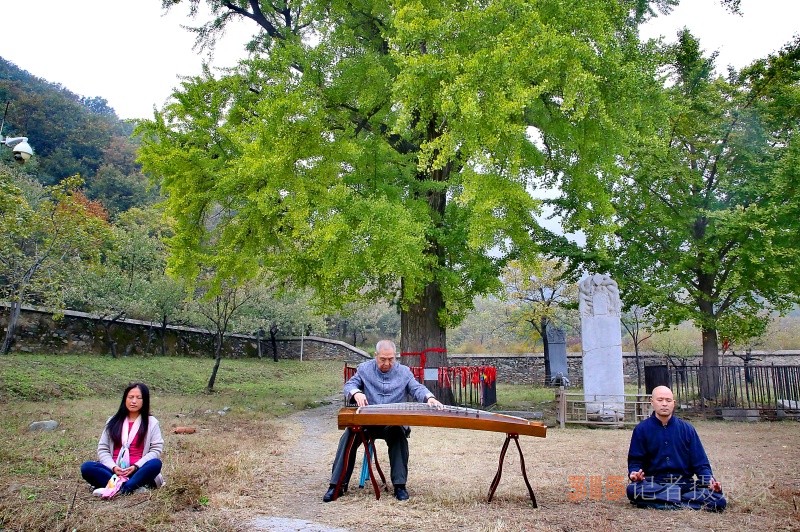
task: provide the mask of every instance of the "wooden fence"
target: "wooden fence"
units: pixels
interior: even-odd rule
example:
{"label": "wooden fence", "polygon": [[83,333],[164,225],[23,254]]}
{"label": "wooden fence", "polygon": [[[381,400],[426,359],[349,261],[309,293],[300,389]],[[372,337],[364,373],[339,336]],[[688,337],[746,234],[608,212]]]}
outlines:
{"label": "wooden fence", "polygon": [[[650,395],[624,394],[620,396],[614,396],[615,400],[607,401],[597,397],[586,397],[582,391],[567,392],[563,386],[556,391],[557,415],[557,420],[561,428],[568,424],[621,427],[635,425],[650,415],[651,411]],[[606,414],[597,414],[598,410]]]}

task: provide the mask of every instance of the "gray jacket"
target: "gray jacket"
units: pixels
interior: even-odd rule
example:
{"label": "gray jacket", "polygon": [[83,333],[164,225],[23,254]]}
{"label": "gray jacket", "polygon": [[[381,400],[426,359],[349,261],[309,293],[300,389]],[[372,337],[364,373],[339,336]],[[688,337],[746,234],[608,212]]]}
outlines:
{"label": "gray jacket", "polygon": [[[163,450],[164,441],[160,429],[159,421],[154,416],[149,416],[148,421],[148,430],[144,440],[143,457],[134,464],[140,467],[146,462],[152,459],[160,458]],[[97,450],[98,460],[103,464],[112,470],[116,464],[113,459],[114,443],[105,427],[99,441]],[[160,473],[155,480],[155,484],[160,487],[164,482],[163,476]]]}
{"label": "gray jacket", "polygon": [[346,400],[350,400],[355,393],[361,392],[366,395],[368,403],[372,405],[406,402],[409,394],[415,401],[424,402],[434,395],[427,388],[416,380],[408,367],[396,362],[388,372],[384,373],[380,371],[376,359],[360,363],[354,376],[346,382],[343,389]]}

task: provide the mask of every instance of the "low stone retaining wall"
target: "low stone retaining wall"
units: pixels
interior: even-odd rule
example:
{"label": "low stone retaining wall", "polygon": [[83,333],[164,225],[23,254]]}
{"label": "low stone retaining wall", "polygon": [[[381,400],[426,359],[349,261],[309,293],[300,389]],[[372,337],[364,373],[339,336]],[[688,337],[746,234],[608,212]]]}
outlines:
{"label": "low stone retaining wall", "polygon": [[[136,355],[160,355],[162,347],[162,334],[166,354],[171,356],[212,357],[214,350],[214,335],[203,329],[175,326],[168,326],[163,332],[159,324],[135,320],[119,320],[107,328],[109,320],[82,312],[66,311],[61,319],[54,319],[51,310],[26,306],[22,311],[12,352],[86,353],[110,354],[112,342],[119,356]],[[493,366],[497,368],[497,378],[499,383],[544,384],[544,359],[541,353],[524,354],[448,354],[449,363],[453,366]],[[337,360],[355,364],[371,358],[371,354],[344,342],[318,337],[279,337],[277,343],[278,359]],[[252,335],[230,334],[225,337],[222,355],[228,358],[256,357],[258,353],[257,337]],[[780,351],[775,353],[753,352],[752,356],[759,358],[752,365],[800,365],[800,351]],[[567,358],[570,384],[581,387],[583,378],[582,357],[577,353],[568,353]],[[637,378],[635,356],[631,353],[623,353],[623,368],[626,384],[636,384]],[[668,363],[662,355],[647,353],[640,355],[641,367]],[[267,334],[262,340],[262,357],[273,358],[272,346]],[[0,326],[4,331],[8,318],[8,305],[0,302]],[[741,359],[729,355],[721,358],[722,364],[741,365]],[[687,364],[698,364],[700,356],[687,360]],[[641,382],[644,386],[644,370]]]}
{"label": "low stone retaining wall", "polygon": [[[212,357],[214,353],[214,335],[205,329],[176,326],[168,326],[164,329],[157,323],[123,319],[110,324],[110,320],[83,312],[65,311],[62,318],[54,319],[51,310],[25,306],[21,313],[12,350],[19,352],[84,353],[110,354],[113,344],[118,356],[143,355],[161,355],[163,342],[165,354],[172,356]],[[356,363],[371,358],[367,352],[343,342],[314,336],[301,337],[277,337],[277,354],[279,359],[339,360]],[[230,334],[225,336],[223,347],[223,356],[229,358],[258,357],[258,341],[255,335]],[[272,343],[266,334],[261,341],[262,357],[273,358]],[[5,330],[8,318],[8,306],[0,304],[0,326]]]}

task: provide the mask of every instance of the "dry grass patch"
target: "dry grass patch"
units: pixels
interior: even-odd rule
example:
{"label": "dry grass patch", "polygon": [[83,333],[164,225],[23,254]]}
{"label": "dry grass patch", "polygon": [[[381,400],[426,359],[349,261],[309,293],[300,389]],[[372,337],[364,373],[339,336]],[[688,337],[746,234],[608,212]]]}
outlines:
{"label": "dry grass patch", "polygon": [[[719,515],[692,511],[658,512],[633,508],[623,499],[601,492],[595,497],[589,492],[579,501],[572,490],[571,477],[598,477],[602,481],[625,474],[630,430],[582,429],[551,429],[546,439],[522,437],[520,442],[524,452],[528,475],[539,503],[539,509],[532,509],[523,481],[518,455],[513,443],[507,454],[501,481],[492,503],[485,502],[491,480],[496,470],[503,434],[415,427],[412,434],[409,488],[411,500],[402,504],[386,493],[376,502],[369,486],[363,490],[356,489],[357,475],[351,483],[351,492],[335,503],[323,504],[318,501],[323,492],[338,433],[324,435],[330,448],[319,475],[323,477],[309,492],[301,511],[282,515],[293,515],[356,531],[371,529],[376,520],[390,530],[412,529],[497,531],[512,530],[629,530],[632,523],[658,521],[666,530],[796,530],[799,516],[796,505],[800,500],[800,467],[797,450],[800,439],[800,427],[795,423],[754,424],[750,425],[698,421],[697,427],[706,445],[717,475],[722,481],[730,501],[729,511]],[[388,469],[385,445],[378,441],[378,455],[384,467]],[[756,456],[746,449],[758,450]]]}
{"label": "dry grass patch", "polygon": [[[507,454],[501,481],[492,503],[485,502],[504,436],[485,432],[414,427],[412,432],[409,489],[412,499],[401,504],[386,492],[376,501],[369,486],[357,489],[358,464],[349,494],[330,505],[321,502],[339,433],[335,425],[336,405],[303,412],[283,420],[263,419],[255,412],[233,410],[224,416],[164,400],[161,418],[166,440],[165,469],[167,487],[144,494],[103,501],[94,498],[77,473],[80,462],[91,458],[102,423],[83,413],[98,407],[90,401],[78,408],[52,403],[48,407],[53,414],[66,416],[61,433],[30,433],[18,428],[9,445],[3,445],[3,472],[0,482],[0,517],[6,530],[104,530],[119,527],[119,512],[132,516],[126,530],[249,530],[256,517],[296,518],[355,531],[370,530],[380,521],[388,531],[409,529],[497,531],[514,530],[627,530],[632,522],[650,522],[655,518],[666,530],[796,530],[800,517],[796,505],[800,499],[800,425],[792,422],[749,424],[702,422],[696,424],[731,504],[728,511],[720,515],[689,511],[661,512],[634,509],[625,501],[589,494],[577,502],[570,477],[593,476],[603,479],[624,474],[630,430],[550,429],[547,439],[520,437],[528,473],[540,507],[532,509],[522,478],[518,454],[512,442]],[[18,468],[6,460],[16,437],[19,448],[35,449],[35,458],[26,462],[20,454],[11,455]],[[198,427],[196,435],[173,435],[169,429],[180,424]],[[378,441],[378,457],[389,476],[385,444]],[[42,405],[24,403],[19,411],[20,420]],[[82,428],[77,422],[90,419]]]}
{"label": "dry grass patch", "polygon": [[[654,523],[665,530],[800,530],[800,424],[793,422],[743,424],[701,421],[695,423],[731,506],[721,515],[690,511],[660,512],[636,509],[604,492],[602,483],[625,474],[630,430],[551,428],[547,438],[520,437],[528,473],[540,507],[532,509],[521,473],[515,444],[510,445],[494,502],[485,501],[496,468],[504,434],[416,427],[412,428],[408,502],[397,502],[389,491],[376,501],[369,486],[357,489],[360,458],[349,493],[334,503],[321,503],[340,432],[335,425],[338,402],[286,416],[262,407],[270,403],[271,391],[251,400],[250,395],[176,393],[171,396],[159,391],[153,398],[154,413],[160,420],[165,439],[164,469],[167,485],[160,490],[103,501],[94,497],[79,475],[80,463],[95,458],[95,448],[105,420],[120,399],[90,397],[34,402],[21,400],[3,401],[0,410],[0,530],[112,530],[240,531],[257,529],[258,517],[299,519],[353,531],[390,530],[544,531],[625,530]],[[292,395],[288,373],[280,384],[286,388],[274,400],[282,410],[284,402],[324,404],[324,394]],[[56,418],[61,424],[54,432],[28,432],[30,421]],[[390,471],[384,443],[378,441],[378,455],[387,477]],[[173,435],[175,426],[196,426],[196,434]],[[575,490],[575,478],[585,478],[587,491],[582,498]],[[241,388],[255,394],[260,376]],[[598,490],[590,490],[590,477],[600,482]],[[43,387],[32,377],[33,390]],[[223,416],[218,413],[226,406],[232,407]]]}

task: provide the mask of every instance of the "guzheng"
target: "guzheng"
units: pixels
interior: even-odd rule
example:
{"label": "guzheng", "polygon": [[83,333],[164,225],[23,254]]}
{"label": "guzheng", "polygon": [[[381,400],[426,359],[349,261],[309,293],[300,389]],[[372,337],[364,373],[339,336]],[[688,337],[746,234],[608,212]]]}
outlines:
{"label": "guzheng", "polygon": [[[363,428],[378,425],[403,426],[421,426],[478,430],[498,432],[507,434],[500,453],[498,468],[489,490],[488,499],[490,503],[501,478],[505,455],[510,441],[514,441],[518,450],[522,475],[534,508],[537,507],[536,499],[527,476],[524,458],[519,442],[519,435],[546,437],[546,425],[518,417],[459,407],[446,406],[441,409],[422,403],[398,403],[392,404],[341,408],[338,415],[338,429],[350,428],[350,434],[345,447],[345,460],[348,460],[352,446],[357,438],[363,443],[366,454],[370,444],[370,438]],[[385,477],[378,463],[377,456],[372,452],[372,460],[366,460],[376,498],[380,498],[380,490],[372,470],[373,460],[385,487]],[[345,463],[333,493],[338,494],[343,483],[347,464]]]}
{"label": "guzheng", "polygon": [[389,425],[422,426],[479,430],[542,437],[546,437],[546,425],[540,422],[530,421],[519,417],[466,408],[446,406],[441,410],[423,403],[397,403],[381,405],[370,405],[362,407],[345,407],[340,410],[338,416],[338,429],[357,426]]}

